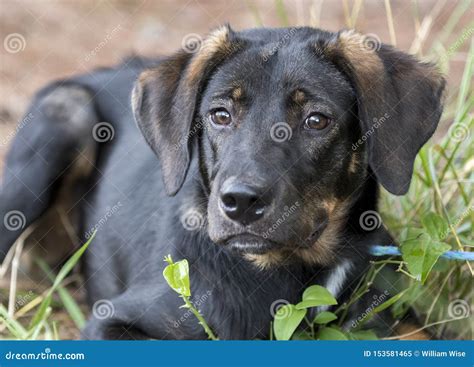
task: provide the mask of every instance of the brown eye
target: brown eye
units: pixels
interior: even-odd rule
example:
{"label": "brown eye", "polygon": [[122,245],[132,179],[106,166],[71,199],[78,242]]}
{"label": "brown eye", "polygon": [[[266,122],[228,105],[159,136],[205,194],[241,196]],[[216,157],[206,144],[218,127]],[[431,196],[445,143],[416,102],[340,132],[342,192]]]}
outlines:
{"label": "brown eye", "polygon": [[307,117],[304,122],[304,128],[310,130],[321,130],[325,128],[331,123],[331,119],[319,113],[313,113]]}
{"label": "brown eye", "polygon": [[231,116],[229,112],[223,108],[219,109],[217,109],[211,112],[211,119],[214,124],[219,125],[228,125],[232,122]]}

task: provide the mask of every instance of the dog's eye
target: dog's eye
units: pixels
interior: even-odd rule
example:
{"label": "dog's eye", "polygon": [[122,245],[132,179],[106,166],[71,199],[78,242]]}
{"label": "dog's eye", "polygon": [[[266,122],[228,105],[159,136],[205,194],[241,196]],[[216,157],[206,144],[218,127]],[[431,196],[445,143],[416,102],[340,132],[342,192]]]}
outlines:
{"label": "dog's eye", "polygon": [[228,125],[231,123],[232,119],[230,114],[227,110],[223,108],[218,108],[220,109],[213,110],[211,113],[211,120],[214,124],[219,125]]}
{"label": "dog's eye", "polygon": [[305,119],[304,124],[304,128],[310,130],[321,130],[325,128],[330,124],[332,120],[326,116],[322,114],[318,113],[312,113]]}

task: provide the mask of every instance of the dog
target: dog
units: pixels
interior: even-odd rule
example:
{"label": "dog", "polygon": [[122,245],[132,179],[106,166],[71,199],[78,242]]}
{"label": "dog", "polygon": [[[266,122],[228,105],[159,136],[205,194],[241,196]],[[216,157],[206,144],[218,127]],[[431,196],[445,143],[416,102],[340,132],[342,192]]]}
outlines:
{"label": "dog", "polygon": [[[297,303],[308,285],[324,285],[343,305],[370,265],[370,245],[387,245],[395,242],[382,224],[368,230],[361,220],[366,213],[376,213],[380,185],[396,196],[408,192],[416,154],[435,131],[441,115],[445,81],[434,65],[422,62],[384,43],[368,48],[365,36],[349,29],[335,33],[307,27],[234,31],[227,25],[210,32],[195,51],[181,50],[171,56],[156,60],[132,58],[119,65],[54,82],[37,93],[27,114],[31,120],[18,131],[7,157],[0,200],[0,251],[2,259],[23,230],[44,217],[54,207],[62,204],[82,242],[97,231],[81,262],[90,305],[106,300],[112,311],[106,318],[94,312],[81,334],[84,339],[203,339],[207,337],[195,318],[184,313],[178,296],[163,279],[164,256],[171,254],[174,260],[187,259],[190,264],[192,299],[219,339],[268,339],[275,301]],[[379,290],[372,289],[350,308],[345,328],[370,303]],[[389,332],[382,319],[376,327],[382,334]],[[14,213],[22,220],[21,225],[11,225]]]}

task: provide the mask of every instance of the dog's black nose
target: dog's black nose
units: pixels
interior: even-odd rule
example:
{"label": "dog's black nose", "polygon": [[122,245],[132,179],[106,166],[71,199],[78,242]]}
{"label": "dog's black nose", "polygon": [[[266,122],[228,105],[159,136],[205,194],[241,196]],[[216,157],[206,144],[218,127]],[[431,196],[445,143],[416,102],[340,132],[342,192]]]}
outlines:
{"label": "dog's black nose", "polygon": [[226,215],[231,219],[245,225],[249,224],[263,217],[265,209],[265,204],[257,189],[247,185],[238,183],[235,183],[225,188],[221,193],[220,204]]}

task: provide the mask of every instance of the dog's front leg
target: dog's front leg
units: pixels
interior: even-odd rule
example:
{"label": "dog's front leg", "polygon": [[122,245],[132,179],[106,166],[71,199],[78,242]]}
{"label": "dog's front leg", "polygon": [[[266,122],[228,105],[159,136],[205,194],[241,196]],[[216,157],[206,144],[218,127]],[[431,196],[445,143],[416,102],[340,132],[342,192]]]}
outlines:
{"label": "dog's front leg", "polygon": [[[124,339],[206,339],[206,335],[196,319],[187,309],[181,308],[180,298],[171,290],[160,291],[155,284],[139,289],[131,288],[125,293],[111,300],[99,300],[94,303],[91,317],[82,332],[82,338],[94,340]],[[150,289],[155,289],[155,292],[150,292]]]}

